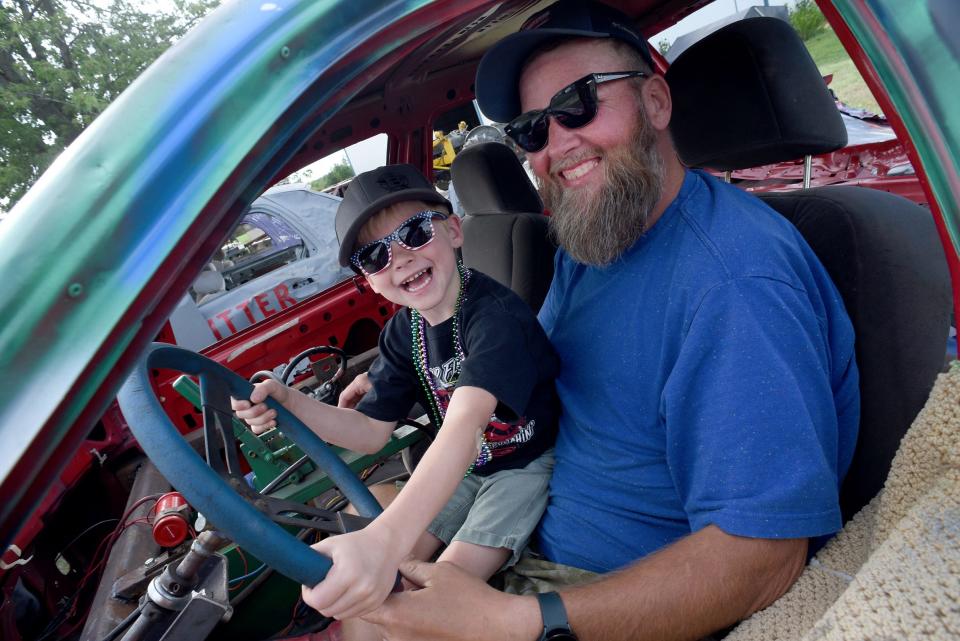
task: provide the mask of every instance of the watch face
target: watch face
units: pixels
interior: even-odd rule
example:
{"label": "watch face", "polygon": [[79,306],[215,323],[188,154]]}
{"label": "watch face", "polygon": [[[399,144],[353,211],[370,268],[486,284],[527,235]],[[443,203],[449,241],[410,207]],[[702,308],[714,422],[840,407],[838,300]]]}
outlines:
{"label": "watch face", "polygon": [[568,629],[554,629],[547,632],[543,638],[547,641],[578,641],[576,635]]}

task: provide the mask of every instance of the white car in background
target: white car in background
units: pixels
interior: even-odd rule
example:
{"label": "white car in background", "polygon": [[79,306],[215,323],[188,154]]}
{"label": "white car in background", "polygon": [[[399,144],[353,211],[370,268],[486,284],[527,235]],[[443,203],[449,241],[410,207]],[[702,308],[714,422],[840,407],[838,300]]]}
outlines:
{"label": "white car in background", "polygon": [[338,246],[334,229],[334,217],[341,198],[312,190],[305,184],[275,186],[254,202],[194,283],[170,318],[177,343],[186,348],[198,350],[279,312],[351,276],[351,270],[339,266],[337,258]]}

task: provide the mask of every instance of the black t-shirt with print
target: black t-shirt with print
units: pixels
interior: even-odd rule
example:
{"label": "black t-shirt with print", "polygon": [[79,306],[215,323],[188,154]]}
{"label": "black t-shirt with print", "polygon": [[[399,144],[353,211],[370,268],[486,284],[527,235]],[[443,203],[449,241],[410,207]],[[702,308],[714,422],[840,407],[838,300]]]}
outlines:
{"label": "black t-shirt with print", "polygon": [[[424,325],[428,362],[434,380],[442,383],[438,393],[444,414],[449,397],[457,386],[479,387],[491,393],[499,402],[484,434],[492,452],[492,461],[473,470],[476,474],[487,475],[499,470],[523,467],[552,446],[556,436],[559,405],[554,385],[559,366],[559,360],[534,314],[515,293],[482,273],[471,270],[461,309],[461,342],[465,357],[455,386],[450,380],[456,370],[452,318],[436,326]],[[407,416],[414,403],[418,402],[425,408],[430,407],[413,363],[410,310],[404,308],[388,321],[379,339],[379,355],[369,369],[371,388],[356,408],[371,418],[386,421],[397,421]]]}

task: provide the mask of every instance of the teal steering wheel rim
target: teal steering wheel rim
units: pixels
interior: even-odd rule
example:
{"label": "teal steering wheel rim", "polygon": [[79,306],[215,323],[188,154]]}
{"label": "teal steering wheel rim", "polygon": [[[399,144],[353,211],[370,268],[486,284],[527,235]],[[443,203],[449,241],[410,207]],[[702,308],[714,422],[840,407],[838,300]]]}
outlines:
{"label": "teal steering wheel rim", "polygon": [[[240,546],[280,573],[304,585],[313,586],[323,580],[332,564],[329,558],[315,551],[275,523],[232,490],[227,483],[202,460],[167,417],[151,387],[149,373],[154,368],[168,369],[199,377],[215,377],[226,384],[233,397],[248,398],[253,388],[252,384],[219,363],[186,349],[161,343],[152,343],[141,357],[118,395],[120,407],[141,447],[157,468],[186,499],[196,509]],[[382,510],[368,489],[321,439],[282,406],[268,398],[266,403],[278,412],[278,422],[285,432],[333,481],[364,517],[376,517]]]}

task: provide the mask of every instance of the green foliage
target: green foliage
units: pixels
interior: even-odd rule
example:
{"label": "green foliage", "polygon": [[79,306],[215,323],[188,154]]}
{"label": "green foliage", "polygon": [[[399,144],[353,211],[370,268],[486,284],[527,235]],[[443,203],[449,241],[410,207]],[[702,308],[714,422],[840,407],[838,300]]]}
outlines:
{"label": "green foliage", "polygon": [[832,77],[830,87],[841,101],[849,105],[865,109],[875,113],[881,113],[880,107],[833,30],[828,27],[818,32],[815,36],[805,42],[807,48],[822,75]]}
{"label": "green foliage", "polygon": [[792,25],[799,35],[802,40],[806,41],[817,34],[823,27],[826,23],[826,19],[816,4],[811,0],[797,0],[793,8],[789,13],[789,19]]}
{"label": "green foliage", "polygon": [[818,66],[819,67],[830,64],[841,62],[850,59],[848,54],[837,36],[831,28],[825,28],[817,33],[816,35],[805,42],[805,46]]}
{"label": "green foliage", "polygon": [[0,0],[0,208],[11,206],[22,196],[65,147],[158,56],[221,0],[174,0],[174,7],[167,12],[146,12],[138,0],[118,0],[97,4],[83,0]]}
{"label": "green foliage", "polygon": [[327,173],[311,183],[310,184],[311,188],[317,191],[321,191],[326,188],[353,177],[355,174],[352,167],[346,159],[338,163]]}

